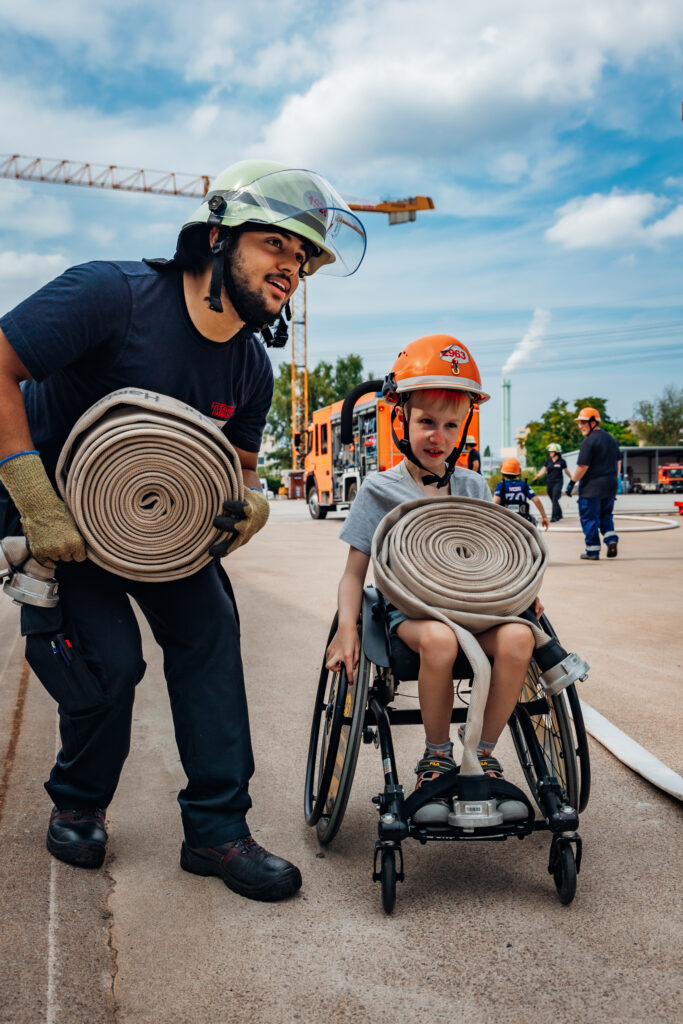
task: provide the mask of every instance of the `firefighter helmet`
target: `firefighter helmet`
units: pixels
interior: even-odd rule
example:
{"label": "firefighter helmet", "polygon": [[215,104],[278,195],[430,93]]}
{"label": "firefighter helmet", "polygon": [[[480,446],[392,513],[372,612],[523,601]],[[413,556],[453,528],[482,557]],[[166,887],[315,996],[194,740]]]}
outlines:
{"label": "firefighter helmet", "polygon": [[366,238],[364,228],[347,204],[325,178],[313,172],[266,160],[245,160],[234,164],[222,171],[212,183],[202,203],[181,229],[181,242],[183,233],[197,225],[221,226],[233,228],[248,224],[269,226],[293,233],[310,243],[310,254],[302,268],[304,273],[309,275],[325,267],[329,273],[339,276],[348,276],[357,270],[365,254]]}
{"label": "firefighter helmet", "polygon": [[382,395],[390,401],[399,402],[410,393],[417,390],[438,389],[454,390],[468,393],[473,401],[483,403],[491,397],[482,390],[480,372],[468,348],[454,337],[440,334],[423,337],[411,342],[400,352],[384,382]]}
{"label": "firefighter helmet", "polygon": [[601,416],[599,411],[592,407],[584,407],[579,412],[575,419],[577,421],[586,421],[595,420],[599,423],[601,420]]}
{"label": "firefighter helmet", "polygon": [[556,443],[551,443],[547,445],[546,450],[550,452],[554,452],[561,455],[561,447]]}
{"label": "firefighter helmet", "polygon": [[501,474],[504,475],[516,476],[521,474],[521,466],[519,460],[513,457],[508,457],[502,462],[501,469]]}

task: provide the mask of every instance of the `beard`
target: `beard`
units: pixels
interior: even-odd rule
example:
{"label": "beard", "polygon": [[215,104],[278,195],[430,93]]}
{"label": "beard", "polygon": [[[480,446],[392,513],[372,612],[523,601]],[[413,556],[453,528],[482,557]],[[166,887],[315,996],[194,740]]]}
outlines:
{"label": "beard", "polygon": [[243,259],[238,251],[226,254],[224,277],[224,283],[231,302],[239,317],[247,324],[258,327],[273,324],[280,315],[282,307],[276,312],[272,312],[268,307],[266,300],[259,292],[252,289],[246,284],[246,274]]}

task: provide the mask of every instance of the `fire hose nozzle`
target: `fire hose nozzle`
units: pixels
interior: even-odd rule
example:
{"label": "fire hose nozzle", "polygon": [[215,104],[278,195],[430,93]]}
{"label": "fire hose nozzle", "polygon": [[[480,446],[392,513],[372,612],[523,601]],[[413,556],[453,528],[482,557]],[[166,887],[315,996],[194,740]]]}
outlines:
{"label": "fire hose nozzle", "polygon": [[5,577],[3,590],[16,604],[27,604],[41,607],[52,608],[58,604],[58,583],[53,574],[53,570],[43,565],[31,556],[25,537],[8,537],[0,540],[0,578]]}
{"label": "fire hose nozzle", "polygon": [[588,677],[589,665],[575,653],[568,653],[555,637],[535,650],[534,658],[541,671],[540,682],[546,694],[552,696],[557,694],[570,685],[578,680],[583,681]]}

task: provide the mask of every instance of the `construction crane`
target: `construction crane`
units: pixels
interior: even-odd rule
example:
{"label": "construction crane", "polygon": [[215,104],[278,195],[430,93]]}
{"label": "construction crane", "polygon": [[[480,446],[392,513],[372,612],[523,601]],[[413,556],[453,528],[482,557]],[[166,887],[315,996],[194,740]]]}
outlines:
{"label": "construction crane", "polygon": [[[22,180],[193,198],[203,198],[209,190],[211,175],[199,175],[61,160],[12,154],[0,156],[0,177]],[[292,468],[297,468],[299,457],[295,443],[295,435],[305,431],[308,419],[307,329],[306,318],[306,288],[304,281],[292,310],[291,337]],[[434,202],[430,197],[417,196],[406,199],[385,201],[375,204],[348,200],[350,210],[386,214],[390,225],[415,221],[417,212],[434,209]]]}

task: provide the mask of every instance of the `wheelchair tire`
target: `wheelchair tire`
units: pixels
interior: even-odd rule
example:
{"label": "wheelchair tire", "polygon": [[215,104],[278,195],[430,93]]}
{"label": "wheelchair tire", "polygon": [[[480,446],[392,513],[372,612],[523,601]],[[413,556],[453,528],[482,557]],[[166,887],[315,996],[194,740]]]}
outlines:
{"label": "wheelchair tire", "polygon": [[[590,757],[588,746],[588,740],[578,694],[575,685],[571,684],[564,692],[568,703],[573,727],[572,731],[579,775],[579,799],[577,809],[581,814],[587,805],[590,793],[591,779]],[[553,637],[558,637],[547,616],[543,614],[541,618],[541,623],[546,631]]]}
{"label": "wheelchair tire", "polygon": [[515,747],[530,790],[542,814],[543,810],[538,793],[538,782],[545,774],[557,779],[562,787],[565,801],[578,810],[580,802],[579,773],[574,736],[565,693],[547,696],[539,683],[540,671],[533,660],[526,676],[519,702],[509,722]]}
{"label": "wheelchair tire", "polygon": [[[324,653],[317,691],[309,743],[304,798],[304,810],[307,823],[312,826],[317,824],[324,808],[332,780],[341,732],[348,689],[348,681],[344,667],[338,672],[331,672],[325,666]],[[325,650],[337,629],[337,616],[334,617]]]}
{"label": "wheelchair tire", "polygon": [[[319,841],[324,845],[330,844],[341,826],[351,790],[364,725],[371,666],[364,655],[361,644],[360,659],[352,680],[346,680],[346,672],[333,673],[325,668],[324,659],[320,674],[310,738],[305,787],[305,812],[307,824],[316,826]],[[341,689],[336,688],[335,678],[343,675],[345,682],[340,715]],[[328,645],[337,629],[336,615],[328,637]]]}
{"label": "wheelchair tire", "polygon": [[381,892],[382,904],[384,911],[388,914],[392,913],[395,907],[397,874],[395,853],[393,849],[383,849],[381,857]]}
{"label": "wheelchair tire", "polygon": [[558,839],[553,872],[553,878],[561,903],[566,906],[574,900],[577,884],[577,874],[576,863],[573,850],[569,843]]}

